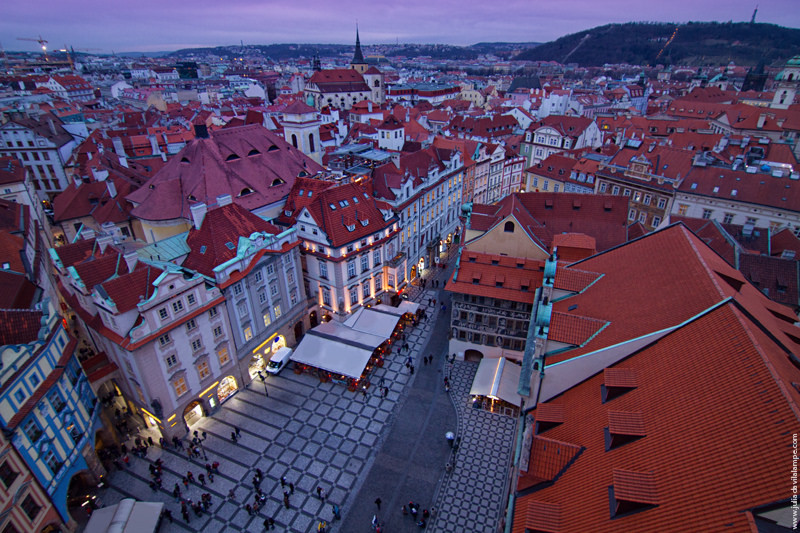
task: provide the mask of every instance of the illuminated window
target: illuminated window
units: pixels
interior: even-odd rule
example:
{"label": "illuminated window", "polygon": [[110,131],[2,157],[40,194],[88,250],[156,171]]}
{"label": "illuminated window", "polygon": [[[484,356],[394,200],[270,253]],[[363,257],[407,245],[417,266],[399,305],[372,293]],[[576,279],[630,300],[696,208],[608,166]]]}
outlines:
{"label": "illuminated window", "polygon": [[243,334],[242,332],[245,341],[249,341],[253,336],[251,327],[249,326],[248,326],[243,329]]}
{"label": "illuminated window", "polygon": [[197,369],[199,377],[202,380],[206,378],[210,375],[210,369],[207,361],[202,361],[197,365]]}
{"label": "illuminated window", "polygon": [[278,303],[273,307],[273,311],[275,315],[276,319],[280,317],[282,313],[281,309],[281,305]]}
{"label": "illuminated window", "polygon": [[180,376],[172,381],[173,386],[176,396],[180,397],[185,394],[188,390],[184,376]]}
{"label": "illuminated window", "polygon": [[230,361],[230,358],[227,347],[222,347],[217,351],[217,355],[219,360],[220,366],[222,366],[226,364],[226,363]]}

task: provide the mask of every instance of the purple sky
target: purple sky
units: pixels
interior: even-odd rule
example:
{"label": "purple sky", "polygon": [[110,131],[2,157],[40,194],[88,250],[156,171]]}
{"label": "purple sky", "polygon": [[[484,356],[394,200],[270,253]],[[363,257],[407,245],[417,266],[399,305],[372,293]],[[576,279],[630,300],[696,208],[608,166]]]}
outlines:
{"label": "purple sky", "polygon": [[38,43],[17,40],[18,37],[42,37],[49,40],[48,48],[99,48],[103,52],[173,50],[186,47],[238,44],[241,39],[247,44],[287,43],[288,42],[353,44],[357,19],[363,45],[395,42],[469,44],[483,41],[547,41],[602,24],[632,21],[748,21],[759,2],[758,21],[800,28],[800,6],[797,0],[507,0],[503,2],[458,0],[401,0],[390,2],[383,0],[292,0],[279,2],[268,0],[35,0],[5,2],[0,11],[0,43],[8,50],[38,50]]}

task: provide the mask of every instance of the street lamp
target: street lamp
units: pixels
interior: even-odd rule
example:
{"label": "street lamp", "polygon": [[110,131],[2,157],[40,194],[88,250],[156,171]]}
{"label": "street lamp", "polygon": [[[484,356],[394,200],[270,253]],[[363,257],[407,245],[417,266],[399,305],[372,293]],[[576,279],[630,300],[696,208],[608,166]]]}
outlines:
{"label": "street lamp", "polygon": [[265,376],[260,372],[262,371],[257,371],[257,373],[260,379],[264,385],[265,395],[265,397],[269,397],[266,384],[266,376]]}

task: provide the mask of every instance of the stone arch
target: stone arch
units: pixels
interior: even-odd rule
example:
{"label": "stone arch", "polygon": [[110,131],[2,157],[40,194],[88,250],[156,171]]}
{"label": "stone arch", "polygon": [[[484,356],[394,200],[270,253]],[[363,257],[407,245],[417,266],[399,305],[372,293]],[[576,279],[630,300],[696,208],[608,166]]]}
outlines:
{"label": "stone arch", "polygon": [[483,359],[484,355],[479,350],[471,349],[467,349],[464,354],[464,360],[466,361],[479,362]]}

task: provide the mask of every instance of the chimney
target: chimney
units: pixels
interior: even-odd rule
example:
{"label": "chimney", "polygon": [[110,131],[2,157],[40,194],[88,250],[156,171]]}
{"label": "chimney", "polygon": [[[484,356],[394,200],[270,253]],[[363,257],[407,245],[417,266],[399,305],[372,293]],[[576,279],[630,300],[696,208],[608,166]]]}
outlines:
{"label": "chimney", "polygon": [[195,229],[200,229],[205,216],[207,211],[207,206],[203,203],[199,203],[191,206],[190,210],[194,223]]}
{"label": "chimney", "polygon": [[217,206],[220,207],[231,204],[232,202],[232,196],[229,194],[224,194],[226,195],[221,195],[217,196],[216,201],[217,199]]}
{"label": "chimney", "polygon": [[96,166],[95,168],[93,165],[92,170],[93,176],[96,181],[100,181],[100,182],[104,181],[108,178],[109,174],[110,173],[106,170],[98,170]]}
{"label": "chimney", "polygon": [[114,183],[112,179],[107,179],[106,182],[109,195],[111,198],[115,198],[117,195],[117,191]]}
{"label": "chimney", "polygon": [[367,102],[368,108],[368,112],[371,113],[372,113],[373,109],[373,105],[371,101],[369,101]]}
{"label": "chimney", "polygon": [[126,154],[122,143],[122,139],[119,137],[112,137],[112,142],[114,149],[115,153],[116,153],[120,156],[126,156]]}
{"label": "chimney", "polygon": [[54,122],[53,121],[51,118],[48,118],[48,124],[51,132],[54,137],[55,135],[56,137],[57,133]]}
{"label": "chimney", "polygon": [[132,251],[124,254],[123,257],[127,265],[129,273],[133,271],[138,261],[138,255],[136,251]]}
{"label": "chimney", "polygon": [[101,254],[105,253],[106,247],[113,242],[113,235],[108,234],[97,237],[96,242],[100,249]]}
{"label": "chimney", "polygon": [[762,129],[764,125],[765,121],[767,117],[765,113],[763,113],[759,115],[759,116],[757,124],[757,129]]}
{"label": "chimney", "polygon": [[153,155],[160,155],[161,152],[160,149],[157,138],[154,134],[150,134],[152,135],[148,135],[148,137]]}

